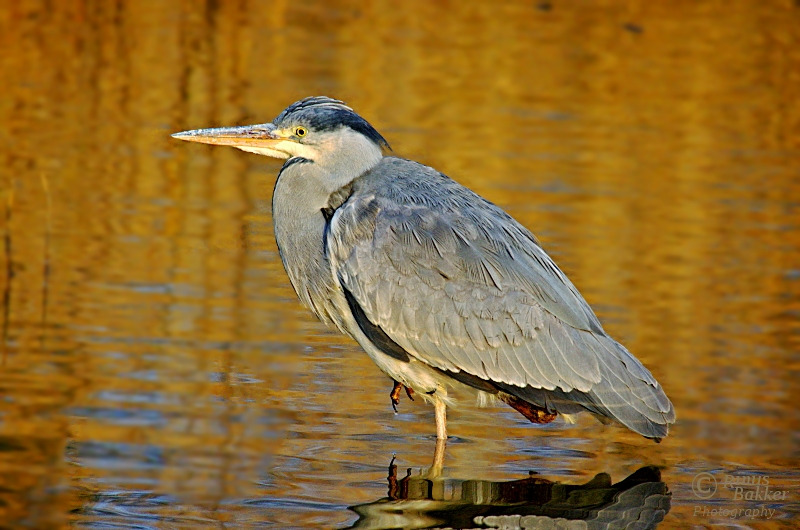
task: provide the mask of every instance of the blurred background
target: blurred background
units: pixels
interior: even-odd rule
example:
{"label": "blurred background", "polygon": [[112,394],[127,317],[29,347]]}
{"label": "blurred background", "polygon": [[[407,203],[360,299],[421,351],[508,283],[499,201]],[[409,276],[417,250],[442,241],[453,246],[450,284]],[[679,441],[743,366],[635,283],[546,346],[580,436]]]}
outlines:
{"label": "blurred background", "polygon": [[[461,2],[251,1],[18,1],[0,6],[0,288],[2,292],[2,356],[0,367],[0,526],[181,528],[234,526],[339,527],[365,523],[352,507],[385,499],[389,461],[417,473],[428,466],[435,446],[432,407],[403,399],[395,416],[388,401],[391,384],[354,342],[326,329],[299,305],[282,268],[271,229],[271,192],[281,162],[238,151],[177,142],[169,133],[192,128],[266,122],[302,96],[327,95],[344,100],[385,135],[397,155],[434,166],[507,210],[533,232],[594,307],[607,329],[651,369],[675,404],[679,422],[659,446],[619,427],[582,417],[576,425],[533,426],[510,408],[452,410],[444,480],[501,482],[536,475],[565,484],[583,484],[602,472],[619,481],[643,466],[657,466],[668,491],[663,527],[722,524],[795,527],[798,518],[800,389],[800,4],[788,0],[724,2],[566,1]],[[691,486],[698,474],[767,477],[772,488],[789,492],[783,501],[743,501],[722,488],[710,499],[700,499]],[[774,514],[726,517],[709,509],[752,509],[767,506]]]}

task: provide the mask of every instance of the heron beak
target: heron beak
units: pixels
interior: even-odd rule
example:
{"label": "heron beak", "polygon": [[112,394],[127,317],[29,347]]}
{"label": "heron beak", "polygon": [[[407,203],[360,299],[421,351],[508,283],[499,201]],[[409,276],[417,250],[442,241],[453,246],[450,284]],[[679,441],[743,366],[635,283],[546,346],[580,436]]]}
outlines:
{"label": "heron beak", "polygon": [[231,146],[241,148],[268,148],[277,142],[285,139],[275,133],[276,127],[271,123],[256,125],[201,129],[180,132],[170,135],[174,138],[189,141],[215,145]]}

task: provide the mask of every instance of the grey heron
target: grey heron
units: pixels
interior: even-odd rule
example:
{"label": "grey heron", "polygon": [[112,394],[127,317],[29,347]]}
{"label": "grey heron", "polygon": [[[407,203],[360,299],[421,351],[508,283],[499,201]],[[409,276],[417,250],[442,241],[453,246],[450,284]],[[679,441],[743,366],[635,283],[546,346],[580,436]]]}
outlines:
{"label": "grey heron", "polygon": [[610,337],[577,289],[546,253],[532,233],[497,206],[431,167],[386,154],[390,146],[379,132],[343,102],[325,97],[310,97],[293,103],[271,122],[257,125],[192,130],[173,134],[177,139],[232,147],[285,160],[276,181],[272,203],[275,236],[285,270],[299,299],[321,320],[355,339],[383,372],[393,378],[392,403],[395,407],[404,388],[410,397],[414,391],[434,404],[437,439],[446,439],[446,408],[465,390],[505,402],[534,423],[549,423],[559,416],[586,411],[613,420],[646,437],[660,442],[675,419],[674,407],[653,375],[625,347]]}

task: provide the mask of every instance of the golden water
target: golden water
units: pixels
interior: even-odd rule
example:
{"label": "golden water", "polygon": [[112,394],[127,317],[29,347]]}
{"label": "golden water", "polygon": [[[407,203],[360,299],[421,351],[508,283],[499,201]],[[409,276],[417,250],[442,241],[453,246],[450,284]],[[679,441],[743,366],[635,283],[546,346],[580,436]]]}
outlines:
{"label": "golden water", "polygon": [[[0,373],[0,526],[58,527],[68,525],[186,527],[233,525],[348,526],[360,517],[348,506],[372,504],[387,496],[386,470],[394,452],[401,468],[425,469],[433,453],[433,413],[423,402],[403,400],[395,416],[387,398],[391,384],[353,342],[329,331],[297,303],[276,253],[269,206],[278,162],[229,149],[190,145],[170,139],[170,132],[199,127],[265,122],[301,96],[324,94],[344,99],[383,133],[398,154],[434,166],[503,207],[534,231],[595,309],[608,330],[650,367],[676,405],[679,421],[661,445],[586,417],[574,425],[532,426],[510,408],[452,410],[444,481],[505,481],[526,478],[531,470],[552,481],[579,485],[604,472],[617,482],[644,465],[657,465],[673,497],[662,527],[731,523],[754,526],[798,524],[800,357],[800,11],[796,2],[404,2],[53,2],[22,0],[0,8],[0,206],[4,349]],[[691,481],[700,472],[767,476],[786,501],[741,501],[722,488],[711,501],[694,496]],[[776,510],[770,519],[696,514],[697,507],[734,509],[764,506]]]}

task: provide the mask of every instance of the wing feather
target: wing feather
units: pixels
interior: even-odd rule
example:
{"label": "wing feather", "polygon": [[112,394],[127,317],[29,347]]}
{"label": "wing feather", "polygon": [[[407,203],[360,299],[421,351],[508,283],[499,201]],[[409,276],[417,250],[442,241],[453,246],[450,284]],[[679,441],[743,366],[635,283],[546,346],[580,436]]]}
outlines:
{"label": "wing feather", "polygon": [[[385,158],[377,168],[354,183],[352,196],[334,213],[327,241],[335,274],[364,310],[365,316],[412,356],[435,367],[456,373],[461,372],[519,389],[520,397],[528,392],[562,410],[570,408],[566,396],[590,410],[615,417],[627,425],[644,431],[640,416],[661,426],[675,420],[673,407],[649,371],[624,348],[607,336],[587,303],[539,245],[533,235],[497,207],[430,168],[399,159]],[[546,395],[535,394],[536,390],[551,392]]]}

